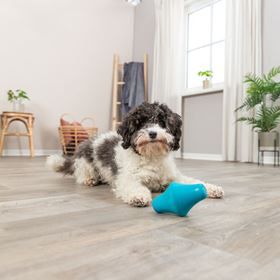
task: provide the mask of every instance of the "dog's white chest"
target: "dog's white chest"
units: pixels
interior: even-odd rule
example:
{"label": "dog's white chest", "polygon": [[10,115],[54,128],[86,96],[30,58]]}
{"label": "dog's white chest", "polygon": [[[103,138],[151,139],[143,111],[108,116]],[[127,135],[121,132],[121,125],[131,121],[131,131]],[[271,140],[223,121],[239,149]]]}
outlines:
{"label": "dog's white chest", "polygon": [[142,163],[139,167],[137,176],[141,182],[149,188],[152,189],[157,189],[161,186],[165,185],[170,181],[166,179],[169,175],[169,171],[166,165],[166,161],[162,161],[158,160],[160,161],[153,161]]}
{"label": "dog's white chest", "polygon": [[117,152],[117,160],[118,166],[121,166],[121,171],[123,175],[128,177],[128,179],[132,179],[132,177],[146,186],[150,189],[158,189],[160,186],[169,184],[172,171],[173,167],[173,160],[171,156],[160,157],[154,158],[149,158],[141,157],[128,148],[128,150],[118,149]]}

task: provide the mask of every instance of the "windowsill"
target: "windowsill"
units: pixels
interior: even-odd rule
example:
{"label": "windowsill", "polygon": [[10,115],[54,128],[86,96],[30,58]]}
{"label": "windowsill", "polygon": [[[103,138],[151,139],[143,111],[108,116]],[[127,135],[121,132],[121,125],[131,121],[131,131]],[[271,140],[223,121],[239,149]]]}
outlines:
{"label": "windowsill", "polygon": [[216,85],[212,85],[212,87],[205,89],[204,89],[201,87],[197,88],[193,88],[187,89],[183,95],[181,96],[184,97],[194,96],[198,95],[209,94],[220,92],[223,92],[224,89],[223,84],[214,84]]}

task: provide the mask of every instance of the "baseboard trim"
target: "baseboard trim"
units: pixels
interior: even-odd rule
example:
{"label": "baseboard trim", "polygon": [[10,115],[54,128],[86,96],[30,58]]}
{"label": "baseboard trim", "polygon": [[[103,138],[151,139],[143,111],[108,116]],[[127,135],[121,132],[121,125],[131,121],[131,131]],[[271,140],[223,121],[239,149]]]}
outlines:
{"label": "baseboard trim", "polygon": [[[217,154],[209,154],[191,153],[183,153],[182,156],[183,159],[188,159],[201,160],[218,161],[223,161],[222,156],[223,155]],[[272,165],[274,164],[274,160],[272,155],[265,155],[264,158],[264,165]],[[257,161],[253,162],[256,163],[257,163]],[[277,165],[277,162],[276,163]]]}
{"label": "baseboard trim", "polygon": [[182,156],[184,159],[188,159],[205,160],[218,161],[222,161],[222,155],[220,154],[209,154],[193,153],[183,153]]}
{"label": "baseboard trim", "polygon": [[[222,155],[218,154],[211,154],[191,153],[183,153],[181,158],[186,159],[204,160],[215,161],[222,161]],[[30,151],[27,149],[17,150],[19,149],[7,149],[3,150],[3,156],[30,156]],[[35,156],[47,156],[53,154],[62,154],[61,150],[51,150],[47,149],[45,150],[41,149],[37,149],[36,151],[35,149]],[[264,165],[268,164],[272,165],[274,164],[273,160],[273,156],[265,155],[264,158]],[[176,153],[175,157],[179,157]]]}
{"label": "baseboard trim", "polygon": [[[264,162],[265,166],[267,164],[273,165],[274,163],[274,158],[271,154],[271,156],[265,155],[264,158]],[[277,158],[276,160],[276,166],[277,164]],[[256,162],[257,164],[257,161]]]}
{"label": "baseboard trim", "polygon": [[[3,150],[3,156],[30,156],[30,151],[27,149],[17,150],[19,149],[7,149]],[[60,154],[62,153],[61,150],[49,150],[37,149],[39,150],[35,150],[34,154],[36,155],[34,156],[47,156],[53,154]]]}

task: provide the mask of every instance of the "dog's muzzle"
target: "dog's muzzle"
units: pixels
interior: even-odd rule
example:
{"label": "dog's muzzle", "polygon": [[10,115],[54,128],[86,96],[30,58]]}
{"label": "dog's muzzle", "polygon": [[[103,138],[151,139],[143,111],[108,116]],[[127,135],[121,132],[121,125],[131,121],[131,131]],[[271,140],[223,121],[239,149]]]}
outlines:
{"label": "dog's muzzle", "polygon": [[154,156],[158,156],[167,154],[170,150],[170,144],[172,140],[172,136],[169,134],[163,129],[158,128],[154,130],[153,129],[141,130],[135,140],[134,144],[136,148],[136,151],[141,155],[150,157]]}

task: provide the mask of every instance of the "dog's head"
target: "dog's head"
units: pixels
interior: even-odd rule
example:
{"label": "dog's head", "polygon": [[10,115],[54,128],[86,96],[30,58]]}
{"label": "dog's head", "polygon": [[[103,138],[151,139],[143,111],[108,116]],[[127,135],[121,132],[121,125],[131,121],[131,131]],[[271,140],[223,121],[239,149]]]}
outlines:
{"label": "dog's head", "polygon": [[164,104],[143,102],[144,103],[130,111],[124,119],[117,132],[122,136],[123,140],[122,146],[125,149],[132,147],[135,152],[143,156],[158,156],[167,154],[170,151],[178,150],[180,146],[179,144],[181,136],[181,130],[182,122],[181,118],[178,114],[174,113]]}

